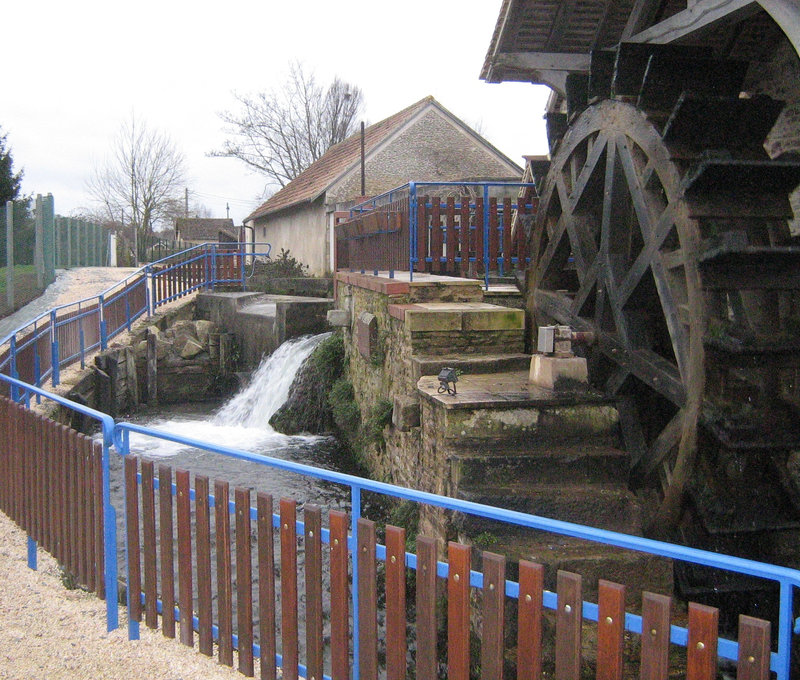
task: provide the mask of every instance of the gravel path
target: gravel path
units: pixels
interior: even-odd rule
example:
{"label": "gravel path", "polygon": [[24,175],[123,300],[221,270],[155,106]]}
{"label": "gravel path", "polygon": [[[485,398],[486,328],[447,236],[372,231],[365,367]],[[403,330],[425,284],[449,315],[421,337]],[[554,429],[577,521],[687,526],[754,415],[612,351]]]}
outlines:
{"label": "gravel path", "polygon": [[[27,544],[25,534],[4,514],[0,512],[0,680],[52,680],[84,678],[95,680],[129,680],[133,678],[146,678],[150,680],[227,679],[244,677],[235,671],[218,665],[215,659],[206,657],[141,625],[141,640],[128,642],[126,627],[107,634],[105,619],[105,603],[89,593],[79,590],[68,590],[63,586],[58,565],[54,558],[42,550],[38,552],[38,571],[27,568]],[[58,281],[50,287],[44,296],[2,321],[12,330],[47,308],[98,294],[123,278],[132,270],[119,268],[83,268],[59,272]],[[120,620],[126,621],[126,611],[121,607]]]}
{"label": "gravel path", "polygon": [[[216,661],[146,628],[142,623],[140,641],[128,641],[126,628],[107,633],[105,621],[105,603],[89,593],[79,590],[68,590],[62,585],[59,568],[55,560],[41,549],[38,553],[38,571],[27,568],[26,535],[4,514],[0,512],[0,680],[58,680],[62,679],[123,680],[145,678],[149,680],[228,679],[243,677],[236,671],[218,665]],[[126,621],[125,609],[121,608],[121,620]]]}

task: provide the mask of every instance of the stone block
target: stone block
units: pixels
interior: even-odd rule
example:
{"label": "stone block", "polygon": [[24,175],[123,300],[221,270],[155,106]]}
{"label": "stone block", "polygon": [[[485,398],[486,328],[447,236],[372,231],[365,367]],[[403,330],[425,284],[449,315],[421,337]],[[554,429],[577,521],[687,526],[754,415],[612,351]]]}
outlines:
{"label": "stone block", "polygon": [[436,332],[459,331],[462,329],[462,313],[459,311],[435,311],[408,309],[405,314],[405,322],[408,328],[412,332]]}
{"label": "stone block", "polygon": [[188,339],[181,350],[180,353],[181,358],[186,359],[190,359],[195,357],[204,351],[203,346],[193,339]]}
{"label": "stone block", "polygon": [[356,341],[359,352],[365,359],[370,359],[376,350],[377,346],[378,334],[377,319],[374,315],[368,312],[362,312],[359,316],[356,325]]}
{"label": "stone block", "polygon": [[209,321],[203,320],[194,321],[195,333],[199,343],[205,347],[207,347],[209,343],[209,335],[215,328],[215,324]]}
{"label": "stone block", "polygon": [[404,432],[420,426],[420,406],[419,399],[413,397],[401,396],[394,398],[392,417],[392,422],[395,428]]}
{"label": "stone block", "polygon": [[463,311],[463,330],[487,331],[504,330],[515,330],[524,329],[525,319],[523,310],[516,310],[509,309],[505,310],[487,310]]}
{"label": "stone block", "polygon": [[327,321],[328,325],[335,327],[349,328],[351,324],[351,316],[349,311],[341,309],[332,309],[327,311]]}
{"label": "stone block", "polygon": [[536,354],[532,356],[529,375],[529,382],[543,388],[553,390],[573,390],[582,386],[588,386],[588,374],[586,358],[572,357],[567,358],[546,356],[541,354]]}

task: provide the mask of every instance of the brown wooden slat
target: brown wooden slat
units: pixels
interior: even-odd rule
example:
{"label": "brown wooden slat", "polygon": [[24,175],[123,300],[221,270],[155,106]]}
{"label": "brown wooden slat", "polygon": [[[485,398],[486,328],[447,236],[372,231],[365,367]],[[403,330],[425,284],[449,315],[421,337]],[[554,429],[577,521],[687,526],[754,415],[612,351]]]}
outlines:
{"label": "brown wooden slat", "polygon": [[376,544],[376,532],[375,523],[360,517],[357,521],[357,543],[359,611],[359,663],[360,677],[364,680],[377,680],[378,667],[377,654],[377,580],[375,550]]}
{"label": "brown wooden slat", "polygon": [[436,680],[437,672],[436,578],[437,562],[435,539],[418,535],[416,543],[417,547],[416,590],[416,642],[417,646],[416,661],[416,677],[420,680]]}
{"label": "brown wooden slat", "polygon": [[580,680],[581,652],[582,601],[581,576],[560,570],[557,576],[557,584],[558,606],[556,618],[555,674],[556,680]]}
{"label": "brown wooden slat", "polygon": [[104,561],[105,557],[104,538],[104,527],[103,484],[102,449],[102,444],[93,441],[93,491],[95,519],[94,527],[95,533],[95,546],[94,550],[96,575],[95,582],[95,591],[97,596],[104,599],[105,595]]}
{"label": "brown wooden slat", "polygon": [[470,547],[450,541],[448,545],[448,561],[449,565],[448,584],[448,680],[469,680],[470,654],[470,572],[471,568]]}
{"label": "brown wooden slat", "polygon": [[89,580],[88,571],[88,540],[90,533],[88,485],[87,471],[88,469],[86,452],[89,438],[81,434],[78,441],[79,446],[76,458],[77,506],[77,521],[79,525],[78,542],[78,577],[80,583],[87,585]]}
{"label": "brown wooden slat", "polygon": [[279,503],[280,509],[281,579],[281,621],[282,643],[282,671],[284,680],[297,680],[298,674],[298,629],[297,558],[296,531],[296,502],[290,499],[282,498]]}
{"label": "brown wooden slat", "polygon": [[671,598],[659,594],[644,592],[642,600],[642,640],[640,674],[641,680],[667,680],[669,672],[669,650]]}
{"label": "brown wooden slat", "polygon": [[484,201],[482,197],[475,198],[475,228],[474,232],[475,244],[475,271],[480,274],[483,274],[484,268],[484,264],[483,260],[484,254]]}
{"label": "brown wooden slat", "polygon": [[78,501],[76,472],[77,473],[76,459],[79,448],[79,435],[75,430],[69,430],[69,438],[68,457],[66,463],[67,488],[66,492],[67,532],[65,537],[67,548],[67,563],[69,572],[77,578],[78,570],[78,545],[79,529],[77,501]]}
{"label": "brown wooden slat", "polygon": [[439,273],[442,267],[440,259],[442,255],[443,236],[441,226],[441,216],[440,211],[441,201],[440,197],[436,196],[431,198],[431,247],[430,249],[432,262],[430,271],[434,273]]}
{"label": "brown wooden slat", "polygon": [[254,675],[253,648],[253,611],[252,588],[252,573],[250,505],[250,489],[236,487],[235,492],[236,545],[236,575],[239,672],[249,677]]}
{"label": "brown wooden slat", "polygon": [[470,213],[469,200],[469,196],[462,196],[460,199],[460,217],[459,240],[460,264],[459,268],[461,277],[467,276],[469,269],[469,258],[471,246]]}
{"label": "brown wooden slat", "polygon": [[489,552],[483,552],[483,614],[481,636],[481,675],[484,680],[502,680],[503,674],[505,607],[505,557]]}
{"label": "brown wooden slat", "polygon": [[447,272],[451,274],[455,274],[455,255],[457,247],[457,237],[455,227],[455,197],[449,196],[446,202],[445,218],[446,236],[446,246]]}
{"label": "brown wooden slat", "polygon": [[331,680],[347,680],[349,676],[349,606],[348,577],[348,549],[347,545],[348,517],[344,512],[332,510],[329,514],[330,533],[331,609]]}
{"label": "brown wooden slat", "polygon": [[418,197],[417,214],[417,271],[423,272],[426,271],[426,263],[428,239],[427,216],[427,208],[426,210],[427,197]]}
{"label": "brown wooden slat", "polygon": [[718,612],[716,608],[689,602],[688,617],[687,674],[687,680],[715,680],[717,671]]}
{"label": "brown wooden slat", "polygon": [[211,554],[210,531],[209,484],[208,477],[197,475],[195,479],[195,535],[198,611],[198,646],[201,653],[209,656],[213,655],[212,612]]}
{"label": "brown wooden slat", "polygon": [[261,680],[276,680],[276,644],[275,583],[273,529],[273,500],[271,495],[260,492],[257,495],[258,563],[259,615],[260,671]]}
{"label": "brown wooden slat", "polygon": [[192,647],[194,643],[193,618],[193,587],[190,491],[189,472],[184,470],[176,470],[177,500],[176,498],[177,514],[178,575],[178,603],[180,615],[180,640],[182,644]]}
{"label": "brown wooden slat", "polygon": [[386,666],[387,680],[405,680],[407,671],[406,664],[407,639],[406,624],[406,579],[405,556],[406,534],[405,529],[387,525],[386,530]]}
{"label": "brown wooden slat", "polygon": [[84,466],[83,480],[84,496],[84,511],[85,525],[84,544],[86,577],[84,583],[90,591],[95,591],[95,581],[94,530],[95,518],[94,514],[93,479],[93,442],[87,437],[84,442],[83,454]]}
{"label": "brown wooden slat", "polygon": [[[34,499],[36,507],[35,516],[35,524],[33,536],[34,540],[41,545],[43,540],[44,530],[44,511],[45,495],[43,485],[43,481],[45,472],[44,461],[45,447],[44,443],[45,431],[50,419],[41,418],[35,433],[36,440],[35,449],[35,468],[34,477],[35,495]],[[85,583],[89,579],[83,579]]]}
{"label": "brown wooden slat", "polygon": [[127,455],[124,460],[127,550],[129,602],[129,620],[141,621],[141,582],[138,495],[137,472],[137,458]]}
{"label": "brown wooden slat", "polygon": [[597,680],[621,680],[623,675],[623,656],[625,601],[625,586],[600,579],[598,586],[598,638],[597,661]]}
{"label": "brown wooden slat", "polygon": [[542,676],[542,628],[544,568],[542,565],[523,560],[519,561],[519,583],[517,657],[517,680],[540,680]]}
{"label": "brown wooden slat", "polygon": [[315,505],[307,504],[304,511],[304,526],[306,600],[306,653],[307,679],[322,680],[323,672],[323,623],[322,600],[322,576],[321,509]]}
{"label": "brown wooden slat", "polygon": [[510,197],[506,197],[503,202],[503,223],[502,244],[503,266],[503,272],[506,276],[511,270],[512,265],[511,260],[512,247],[511,246],[511,233],[512,207],[512,201]]}
{"label": "brown wooden slat", "polygon": [[770,676],[770,654],[771,624],[767,621],[743,615],[739,616],[739,634],[738,639],[739,643],[737,673],[737,680],[767,680]]}
{"label": "brown wooden slat", "polygon": [[229,666],[233,666],[232,621],[232,577],[231,544],[229,501],[229,483],[217,480],[214,485],[215,503],[215,521],[216,543],[218,614],[218,651],[220,664]]}
{"label": "brown wooden slat", "polygon": [[497,197],[490,197],[489,202],[489,263],[490,269],[497,269],[497,257],[500,249],[499,228]]}
{"label": "brown wooden slat", "polygon": [[173,531],[172,472],[171,468],[165,465],[159,465],[158,469],[159,483],[159,516],[160,550],[161,589],[162,609],[162,630],[164,637],[175,638],[175,623],[174,608],[175,604],[174,583]]}
{"label": "brown wooden slat", "polygon": [[152,629],[156,629],[158,625],[157,598],[157,566],[154,486],[154,464],[150,461],[142,461],[141,469],[142,485],[141,483],[142,503],[143,544],[144,572],[145,614],[145,624]]}

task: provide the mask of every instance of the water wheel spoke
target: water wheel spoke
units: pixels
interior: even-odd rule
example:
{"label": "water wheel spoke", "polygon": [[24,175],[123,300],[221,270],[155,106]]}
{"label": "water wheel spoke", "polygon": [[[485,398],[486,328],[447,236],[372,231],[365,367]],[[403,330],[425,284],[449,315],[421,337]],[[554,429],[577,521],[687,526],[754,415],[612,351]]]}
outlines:
{"label": "water wheel spoke", "polygon": [[600,265],[600,258],[595,257],[587,271],[583,275],[580,288],[575,295],[572,304],[572,309],[576,315],[579,313],[591,293],[596,289],[599,269]]}
{"label": "water wheel spoke", "polygon": [[645,242],[650,241],[652,216],[649,208],[637,173],[634,164],[628,140],[625,135],[621,134],[616,137],[616,149],[623,169],[642,237]]}
{"label": "water wheel spoke", "polygon": [[654,473],[662,463],[668,463],[670,454],[676,450],[680,442],[685,422],[685,411],[681,408],[661,431],[648,449],[645,455],[636,465],[634,473],[644,479]]}
{"label": "water wheel spoke", "polygon": [[561,205],[568,205],[570,210],[574,213],[582,209],[589,195],[588,186],[593,178],[599,162],[606,149],[609,137],[607,133],[601,132],[594,141],[592,148],[582,169],[575,183],[570,197],[568,203]]}
{"label": "water wheel spoke", "polygon": [[546,248],[540,259],[537,267],[535,280],[534,282],[537,287],[542,281],[545,275],[548,271],[566,230],[566,222],[568,218],[563,213],[554,227],[551,234],[548,234],[549,240]]}

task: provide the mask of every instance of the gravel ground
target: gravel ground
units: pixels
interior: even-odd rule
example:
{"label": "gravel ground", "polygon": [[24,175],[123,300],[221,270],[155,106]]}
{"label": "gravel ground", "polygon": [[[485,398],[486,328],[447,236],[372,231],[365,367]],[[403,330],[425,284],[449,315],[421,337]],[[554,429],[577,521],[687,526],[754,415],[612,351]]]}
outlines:
{"label": "gravel ground", "polygon": [[[89,593],[79,590],[66,590],[61,581],[59,568],[54,558],[40,549],[38,553],[38,571],[27,568],[26,535],[5,515],[0,512],[0,680],[73,680],[77,678],[119,680],[146,678],[156,680],[227,679],[243,677],[237,671],[217,665],[217,661],[141,625],[141,640],[128,641],[125,627],[110,633],[106,632],[105,603]],[[126,621],[126,608],[120,608],[121,620]]]}
{"label": "gravel ground", "polygon": [[[0,680],[51,680],[85,678],[95,680],[126,680],[141,678],[171,680],[241,678],[238,672],[218,665],[215,659],[209,658],[141,625],[141,640],[128,642],[126,628],[106,633],[105,603],[88,592],[64,588],[57,562],[49,554],[39,549],[37,572],[27,568],[27,547],[25,534],[4,514],[0,512]],[[130,270],[115,268],[85,268],[66,271],[47,301],[48,306],[62,304],[96,294],[123,278]],[[17,325],[26,321],[24,308],[14,315]],[[125,608],[120,609],[120,621],[126,622]]]}

